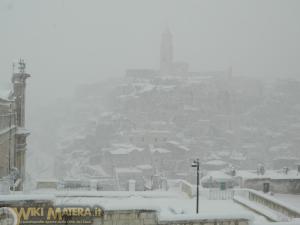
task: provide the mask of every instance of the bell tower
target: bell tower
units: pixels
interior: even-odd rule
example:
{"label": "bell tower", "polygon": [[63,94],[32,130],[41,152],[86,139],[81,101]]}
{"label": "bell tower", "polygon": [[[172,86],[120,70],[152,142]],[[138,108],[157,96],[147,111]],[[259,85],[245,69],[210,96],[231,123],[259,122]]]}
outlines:
{"label": "bell tower", "polygon": [[169,29],[167,28],[162,34],[161,44],[160,49],[160,72],[165,75],[169,75],[172,69],[173,59],[173,38],[171,33]]}
{"label": "bell tower", "polygon": [[17,187],[18,191],[23,189],[23,184],[25,180],[25,161],[27,146],[27,137],[29,133],[25,128],[25,107],[26,81],[31,75],[25,72],[26,66],[24,60],[20,59],[18,63],[18,72],[13,74],[12,80],[13,86],[13,97],[15,101],[16,117],[16,127],[17,125],[15,140],[16,147],[15,150],[15,163],[14,161],[15,166],[18,170],[19,174],[18,178],[20,179],[19,184]]}

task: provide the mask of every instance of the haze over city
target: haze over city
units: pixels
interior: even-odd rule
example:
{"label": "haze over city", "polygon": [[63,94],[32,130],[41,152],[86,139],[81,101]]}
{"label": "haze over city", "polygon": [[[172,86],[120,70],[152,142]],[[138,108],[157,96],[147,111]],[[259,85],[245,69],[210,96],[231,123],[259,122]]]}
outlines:
{"label": "haze over city", "polygon": [[28,61],[28,67],[35,77],[29,84],[28,98],[28,104],[32,104],[51,101],[59,97],[70,96],[77,85],[83,83],[93,83],[108,77],[123,76],[127,68],[157,68],[159,64],[159,53],[160,33],[168,26],[173,33],[176,53],[176,58],[188,61],[192,71],[221,70],[232,66],[234,75],[261,76],[297,76],[300,71],[298,64],[300,56],[300,33],[298,8],[300,3],[296,0],[286,1],[275,0],[257,1],[200,1],[196,0],[184,1],[172,0],[160,1],[156,0],[152,1],[129,0],[125,1],[95,1],[59,0],[43,1],[29,0],[25,1],[11,0],[1,0],[0,4],[1,50],[0,66],[1,82],[8,82],[11,72],[11,63],[22,57]]}
{"label": "haze over city", "polygon": [[225,1],[209,0],[127,0],[117,1],[87,0],[0,0],[0,224],[41,224],[148,225],[217,225],[300,225],[300,219],[300,51],[300,0],[229,0]]}

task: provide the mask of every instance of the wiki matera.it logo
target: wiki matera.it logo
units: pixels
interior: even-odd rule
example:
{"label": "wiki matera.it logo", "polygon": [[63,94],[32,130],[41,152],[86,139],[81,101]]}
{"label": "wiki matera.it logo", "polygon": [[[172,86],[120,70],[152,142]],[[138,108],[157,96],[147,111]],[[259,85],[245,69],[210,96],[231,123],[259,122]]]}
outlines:
{"label": "wiki matera.it logo", "polygon": [[62,206],[50,207],[52,206],[40,207],[25,207],[15,207],[11,208],[7,207],[0,208],[0,225],[8,225],[31,224],[92,224],[94,217],[103,217],[103,209],[100,207],[81,207],[72,206],[66,207]]}
{"label": "wiki matera.it logo", "polygon": [[11,208],[7,207],[3,207],[1,208],[0,209],[0,225],[17,225],[18,223],[18,218],[16,212]]}

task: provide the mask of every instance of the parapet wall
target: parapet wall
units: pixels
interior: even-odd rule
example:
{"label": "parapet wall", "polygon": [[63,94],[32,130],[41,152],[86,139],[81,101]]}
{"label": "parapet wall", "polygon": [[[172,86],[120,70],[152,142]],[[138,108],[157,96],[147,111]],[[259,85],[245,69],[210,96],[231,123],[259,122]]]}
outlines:
{"label": "parapet wall", "polygon": [[[296,218],[300,218],[300,211],[296,208],[292,207],[281,201],[277,199],[272,196],[267,195],[254,190],[246,189],[241,189],[235,191],[234,201],[247,207],[259,214],[263,215],[264,216],[270,220],[275,222],[280,221],[284,218],[289,218],[291,219]],[[260,205],[270,209],[272,210],[267,210],[260,208]],[[277,216],[281,214],[280,218]],[[273,211],[275,213],[273,213],[269,211]]]}
{"label": "parapet wall", "polygon": [[249,200],[257,202],[267,207],[283,214],[291,218],[300,218],[300,213],[299,211],[288,206],[276,199],[274,199],[270,196],[265,196],[262,194],[255,191],[249,191]]}
{"label": "parapet wall", "polygon": [[216,216],[216,218],[212,218],[211,215],[206,217],[205,215],[196,215],[192,217],[186,216],[182,217],[178,216],[171,216],[163,218],[160,218],[158,214],[155,210],[111,210],[107,211],[104,211],[104,217],[94,220],[93,225],[177,225],[182,224],[182,225],[186,224],[193,225],[214,225],[218,224],[227,225],[250,225],[249,219],[241,217],[235,216],[231,219],[230,216],[224,217]]}

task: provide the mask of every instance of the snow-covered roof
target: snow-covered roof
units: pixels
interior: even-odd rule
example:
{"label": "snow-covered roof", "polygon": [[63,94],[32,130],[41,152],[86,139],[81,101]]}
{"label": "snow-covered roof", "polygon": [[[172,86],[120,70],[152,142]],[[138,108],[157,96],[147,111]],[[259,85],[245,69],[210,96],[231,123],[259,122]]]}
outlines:
{"label": "snow-covered roof", "polygon": [[300,179],[300,174],[295,170],[291,170],[286,174],[282,172],[284,171],[278,170],[266,170],[264,174],[265,175],[258,174],[256,170],[239,170],[238,172],[237,170],[236,176],[241,177],[245,179]]}
{"label": "snow-covered roof", "polygon": [[148,170],[153,168],[152,165],[148,164],[143,164],[135,166],[139,169],[144,170]]}
{"label": "snow-covered roof", "polygon": [[89,158],[84,155],[81,155],[77,158],[72,158],[70,157],[65,159],[65,163],[70,166],[66,176],[64,177],[67,179],[74,179],[72,178],[81,179],[86,179],[108,177],[110,177],[102,167],[101,165],[91,165],[89,162]]}
{"label": "snow-covered roof", "polygon": [[181,149],[185,151],[189,151],[191,150],[187,147],[183,145],[176,141],[168,141],[167,143],[174,145]]}
{"label": "snow-covered roof", "polygon": [[164,154],[165,153],[170,153],[171,151],[167,149],[159,147],[150,146],[150,149],[151,153],[155,153],[155,152]]}
{"label": "snow-covered roof", "polygon": [[207,181],[211,179],[211,180],[216,181],[226,181],[233,180],[232,176],[231,176],[227,174],[222,171],[209,171],[208,174],[201,179],[203,181]]}
{"label": "snow-covered roof", "polygon": [[274,152],[276,152],[286,150],[290,148],[292,146],[288,143],[281,143],[281,144],[273,146],[269,148],[269,151]]}
{"label": "snow-covered roof", "polygon": [[112,151],[111,149],[110,152],[111,154],[116,155],[128,154],[134,151],[140,151],[138,152],[144,151],[144,148],[141,148],[131,144],[114,144],[113,147]]}
{"label": "snow-covered roof", "polygon": [[282,157],[277,157],[273,159],[273,161],[277,161],[278,159],[278,161],[282,160],[289,161],[299,161],[300,163],[300,158],[293,156],[280,156]]}
{"label": "snow-covered roof", "polygon": [[82,172],[86,172],[87,177],[109,177],[108,172],[107,174],[105,170],[104,170],[102,166],[97,164],[98,165],[86,165],[86,166],[84,169],[86,170]]}
{"label": "snow-covered roof", "polygon": [[206,161],[205,165],[210,165],[219,166],[223,166],[227,165],[227,162],[220,160],[212,160],[207,162]]}
{"label": "snow-covered roof", "polygon": [[136,129],[131,132],[131,133],[136,134],[146,134],[144,133],[149,134],[169,134],[170,132],[169,130],[153,129]]}
{"label": "snow-covered roof", "polygon": [[116,173],[120,174],[121,173],[140,173],[144,172],[142,170],[135,167],[128,167],[126,168],[115,168]]}
{"label": "snow-covered roof", "polygon": [[44,178],[42,179],[38,179],[37,182],[40,183],[49,182],[54,183],[59,182],[59,180],[55,178]]}
{"label": "snow-covered roof", "polygon": [[222,157],[230,156],[231,153],[228,151],[221,151],[216,154]]}
{"label": "snow-covered roof", "polygon": [[240,161],[244,161],[248,158],[246,156],[241,153],[237,152],[233,152],[230,157],[230,159]]}

